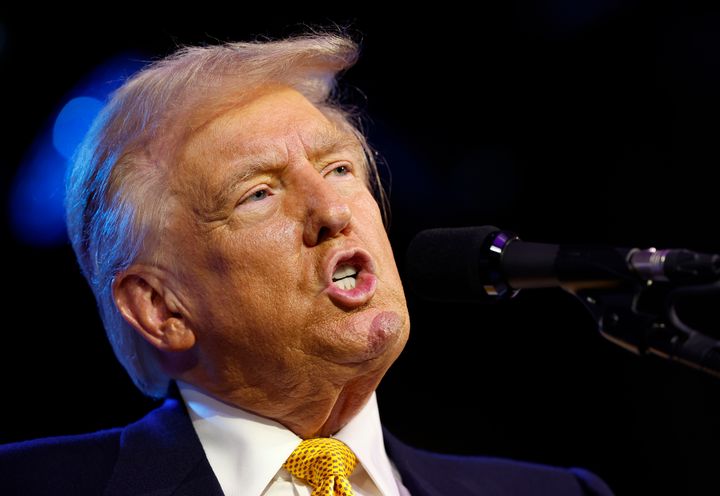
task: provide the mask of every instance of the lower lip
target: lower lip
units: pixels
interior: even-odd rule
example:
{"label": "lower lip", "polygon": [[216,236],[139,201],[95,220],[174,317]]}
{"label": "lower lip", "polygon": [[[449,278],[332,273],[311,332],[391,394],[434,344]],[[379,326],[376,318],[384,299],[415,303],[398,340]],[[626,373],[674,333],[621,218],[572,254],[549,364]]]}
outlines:
{"label": "lower lip", "polygon": [[333,282],[328,286],[326,291],[331,300],[346,307],[354,308],[362,305],[368,302],[374,295],[377,283],[377,279],[372,273],[361,271],[358,275],[355,288],[347,290],[339,288]]}

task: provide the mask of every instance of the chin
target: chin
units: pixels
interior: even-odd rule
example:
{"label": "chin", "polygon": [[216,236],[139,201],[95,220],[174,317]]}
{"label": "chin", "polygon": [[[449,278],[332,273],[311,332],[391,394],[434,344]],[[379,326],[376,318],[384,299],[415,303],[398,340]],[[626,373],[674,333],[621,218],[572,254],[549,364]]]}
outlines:
{"label": "chin", "polygon": [[374,320],[368,336],[368,354],[375,356],[380,356],[386,353],[395,353],[393,359],[401,352],[407,339],[407,316],[394,311],[385,310],[378,313]]}
{"label": "chin", "polygon": [[372,308],[359,313],[353,319],[352,326],[346,327],[346,332],[350,332],[349,340],[352,345],[347,350],[343,361],[347,364],[368,364],[371,368],[382,367],[388,368],[400,354],[408,338],[408,317],[406,312],[393,310]]}

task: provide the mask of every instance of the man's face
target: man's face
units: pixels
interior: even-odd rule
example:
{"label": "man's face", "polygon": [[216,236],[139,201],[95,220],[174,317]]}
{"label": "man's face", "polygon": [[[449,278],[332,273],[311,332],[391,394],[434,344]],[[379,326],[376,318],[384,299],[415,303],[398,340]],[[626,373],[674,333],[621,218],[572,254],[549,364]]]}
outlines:
{"label": "man's face", "polygon": [[363,150],[355,137],[329,120],[298,92],[286,88],[260,94],[250,101],[216,117],[192,135],[179,152],[170,185],[178,203],[171,218],[173,251],[177,267],[178,295],[187,311],[189,324],[195,333],[204,377],[218,388],[246,385],[272,395],[273,383],[283,395],[305,376],[324,373],[333,378],[349,374],[382,374],[402,351],[410,326],[402,286],[377,204],[368,189]]}

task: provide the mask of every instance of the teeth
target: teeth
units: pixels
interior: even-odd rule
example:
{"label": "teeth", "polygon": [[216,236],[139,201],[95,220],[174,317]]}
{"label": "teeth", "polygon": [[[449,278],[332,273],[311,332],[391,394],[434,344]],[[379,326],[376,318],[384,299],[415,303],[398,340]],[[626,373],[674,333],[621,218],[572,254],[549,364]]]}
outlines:
{"label": "teeth", "polygon": [[336,270],[332,277],[334,286],[344,290],[350,290],[356,288],[356,278],[358,271],[356,268],[348,264],[341,264]]}
{"label": "teeth", "polygon": [[341,289],[346,290],[350,290],[355,288],[356,286],[356,279],[353,277],[349,277],[336,281],[334,281],[333,284]]}
{"label": "teeth", "polygon": [[351,265],[347,264],[341,264],[334,273],[332,277],[333,281],[337,281],[346,277],[353,276],[357,274],[357,270]]}

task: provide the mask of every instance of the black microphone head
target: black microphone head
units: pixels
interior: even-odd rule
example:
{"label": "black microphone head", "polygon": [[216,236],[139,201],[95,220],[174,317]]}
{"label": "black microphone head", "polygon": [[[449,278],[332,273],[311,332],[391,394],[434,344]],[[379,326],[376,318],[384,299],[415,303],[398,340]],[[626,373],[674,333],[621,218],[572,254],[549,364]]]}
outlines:
{"label": "black microphone head", "polygon": [[409,287],[421,297],[432,300],[451,301],[488,301],[496,298],[488,293],[488,263],[487,250],[495,234],[502,231],[495,226],[480,226],[482,227],[441,228],[422,231],[412,240],[407,251],[406,264]]}

